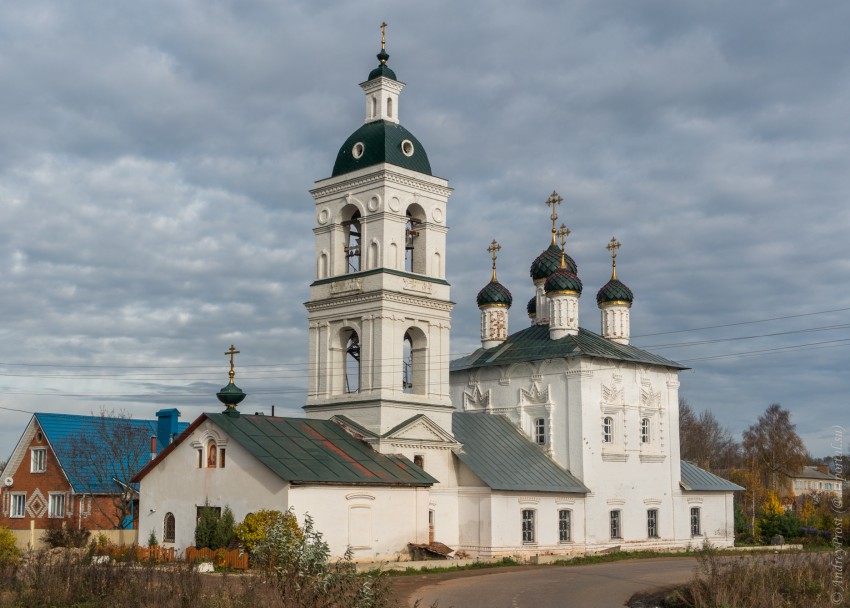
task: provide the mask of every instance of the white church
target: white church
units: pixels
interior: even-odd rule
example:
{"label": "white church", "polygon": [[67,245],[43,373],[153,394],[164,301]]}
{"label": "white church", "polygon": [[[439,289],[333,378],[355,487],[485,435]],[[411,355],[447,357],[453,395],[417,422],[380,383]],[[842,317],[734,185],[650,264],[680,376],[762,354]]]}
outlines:
{"label": "white church", "polygon": [[382,41],[379,63],[360,86],[365,95],[365,122],[342,143],[330,177],[319,180],[310,192],[315,202],[315,279],[310,287],[308,392],[304,419],[241,414],[237,406],[246,396],[235,384],[232,347],[230,382],[218,395],[226,411],[202,415],[135,478],[140,484],[139,539],[153,531],[163,544],[181,549],[192,544],[199,507],[231,508],[237,521],[260,509],[294,510],[300,519],[309,513],[337,556],[350,547],[356,560],[409,559],[409,545],[439,542],[474,556],[580,554],[619,547],[623,550],[733,544],[733,492],[740,487],[679,459],[678,374],[684,366],[629,345],[632,292],[616,276],[617,241],[611,239],[612,279],[597,292],[602,334],[579,327],[578,304],[583,288],[574,260],[564,251],[567,229],[556,230],[558,195],[551,195],[552,239],[530,268],[535,294],[528,304],[530,325],[510,334],[507,314],[513,296],[496,278],[497,243],[492,242],[492,278],[476,297],[481,314],[481,349],[450,362],[451,299],[446,274],[446,239],[450,190],[447,180],[434,176],[423,145],[399,123],[400,95],[405,85],[397,79]]}

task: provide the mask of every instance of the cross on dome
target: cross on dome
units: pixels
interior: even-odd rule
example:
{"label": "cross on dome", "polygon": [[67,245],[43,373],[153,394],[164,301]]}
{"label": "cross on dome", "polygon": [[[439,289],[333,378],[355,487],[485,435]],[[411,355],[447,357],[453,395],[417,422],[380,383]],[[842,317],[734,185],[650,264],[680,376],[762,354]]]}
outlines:
{"label": "cross on dome", "polygon": [[230,369],[228,374],[230,379],[230,383],[233,383],[235,374],[234,367],[234,357],[236,354],[240,354],[241,351],[236,350],[233,344],[231,344],[229,350],[224,353],[225,355],[230,357]]}
{"label": "cross on dome", "polygon": [[[566,268],[565,245],[566,239],[572,232],[562,223],[559,230],[557,230],[553,236],[557,235],[560,239],[561,243],[561,263],[560,268]],[[554,225],[553,228],[554,231]]]}
{"label": "cross on dome", "polygon": [[606,249],[610,252],[612,260],[612,280],[617,280],[616,271],[616,264],[617,250],[621,247],[621,243],[617,241],[615,237],[612,237],[611,241],[606,245]]}
{"label": "cross on dome", "polygon": [[558,218],[556,208],[563,200],[555,190],[546,201],[547,206],[551,207],[551,213],[550,218],[552,221],[552,245],[556,244],[556,222]]}
{"label": "cross on dome", "polygon": [[492,262],[492,281],[495,282],[496,280],[496,264],[497,254],[501,249],[501,247],[494,238],[486,250],[491,254]]}

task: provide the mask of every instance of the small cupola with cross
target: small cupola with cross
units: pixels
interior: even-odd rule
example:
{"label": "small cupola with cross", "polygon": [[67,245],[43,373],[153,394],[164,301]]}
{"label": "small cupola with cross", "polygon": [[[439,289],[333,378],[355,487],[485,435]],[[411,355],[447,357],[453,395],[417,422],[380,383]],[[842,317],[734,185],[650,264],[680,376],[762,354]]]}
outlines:
{"label": "small cupola with cross", "polygon": [[568,266],[565,248],[566,238],[572,232],[563,224],[556,234],[561,240],[561,257],[559,267],[549,276],[544,285],[544,290],[549,301],[549,331],[550,339],[559,339],[567,335],[577,335],[579,328],[579,300],[582,290],[582,283],[578,277]]}
{"label": "small cupola with cross", "polygon": [[629,344],[630,336],[630,310],[634,297],[632,291],[618,279],[616,267],[617,250],[622,246],[613,236],[605,248],[610,252],[612,263],[612,273],[610,281],[600,289],[596,297],[598,306],[601,311],[601,331],[604,338],[622,344]]}
{"label": "small cupola with cross", "polygon": [[504,342],[508,334],[508,311],[512,303],[512,296],[509,290],[498,281],[496,271],[496,259],[501,247],[494,238],[487,250],[492,260],[492,272],[490,282],[479,291],[476,300],[481,313],[481,336],[482,348],[490,348]]}
{"label": "small cupola with cross", "polygon": [[240,351],[236,350],[232,343],[230,347],[224,354],[230,357],[229,383],[217,393],[217,397],[221,403],[225,405],[226,409],[223,413],[229,416],[238,417],[240,414],[235,407],[244,400],[246,395],[234,382],[235,373],[234,364],[234,358],[236,354],[240,354]]}
{"label": "small cupola with cross", "polygon": [[383,120],[398,124],[398,100],[401,90],[405,87],[404,83],[398,81],[394,72],[387,64],[389,56],[386,50],[386,34],[387,22],[381,22],[381,49],[377,56],[380,64],[370,72],[368,80],[360,85],[366,96],[366,123],[379,120]]}

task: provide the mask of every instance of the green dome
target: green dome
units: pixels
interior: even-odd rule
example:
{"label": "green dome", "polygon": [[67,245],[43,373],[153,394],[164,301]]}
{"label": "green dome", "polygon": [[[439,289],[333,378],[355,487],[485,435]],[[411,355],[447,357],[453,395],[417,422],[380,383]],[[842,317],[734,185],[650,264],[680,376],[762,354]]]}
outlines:
{"label": "green dome", "polygon": [[[561,260],[561,250],[557,245],[553,243],[535,259],[530,268],[530,276],[534,282],[546,279],[554,272],[560,268]],[[575,262],[569,255],[565,255],[566,264],[571,273],[577,274],[577,267]]]}
{"label": "green dome", "polygon": [[[429,161],[423,145],[402,125],[383,120],[377,120],[365,124],[348,137],[340,149],[333,170],[333,177],[382,163],[387,163],[428,175],[432,175]],[[401,145],[405,143],[405,151]],[[357,152],[354,146],[358,146]]]}
{"label": "green dome", "polygon": [[547,294],[554,292],[573,291],[581,295],[582,287],[581,280],[568,268],[560,268],[552,273],[546,281],[544,289]]}
{"label": "green dome", "polygon": [[597,304],[601,305],[612,302],[626,302],[630,305],[633,301],[634,297],[632,292],[627,286],[617,279],[611,279],[607,284],[600,289],[596,296]]}
{"label": "green dome", "polygon": [[234,408],[245,399],[246,395],[237,385],[231,381],[229,384],[224,387],[217,393],[217,397],[221,403],[227,406],[225,413],[233,413],[233,415],[238,415],[238,412]]}
{"label": "green dome", "polygon": [[372,80],[381,76],[397,81],[397,78],[393,70],[386,65],[386,61],[389,59],[389,54],[383,49],[378,53],[377,57],[380,63],[379,66],[372,70],[369,75],[368,80]]}
{"label": "green dome", "polygon": [[527,307],[527,312],[530,317],[536,316],[536,306],[537,302],[536,295],[529,300]]}
{"label": "green dome", "polygon": [[493,280],[484,287],[478,294],[476,299],[479,308],[490,305],[501,305],[506,307],[510,307],[512,303],[512,296],[508,289],[506,288],[497,281]]}

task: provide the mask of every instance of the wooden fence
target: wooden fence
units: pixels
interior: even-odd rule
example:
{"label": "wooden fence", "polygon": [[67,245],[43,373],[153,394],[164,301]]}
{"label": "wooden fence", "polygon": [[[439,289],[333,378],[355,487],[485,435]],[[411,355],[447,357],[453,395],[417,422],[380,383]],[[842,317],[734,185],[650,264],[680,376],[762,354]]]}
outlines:
{"label": "wooden fence", "polygon": [[212,561],[217,568],[225,568],[240,569],[244,570],[248,568],[248,554],[239,549],[226,550],[222,549],[212,550],[208,548],[198,549],[190,546],[185,549],[185,559],[190,562],[199,561]]}

